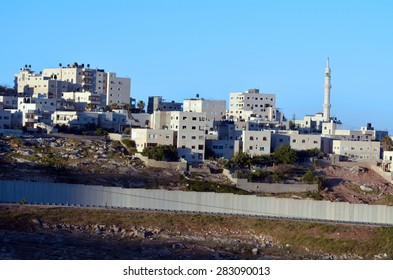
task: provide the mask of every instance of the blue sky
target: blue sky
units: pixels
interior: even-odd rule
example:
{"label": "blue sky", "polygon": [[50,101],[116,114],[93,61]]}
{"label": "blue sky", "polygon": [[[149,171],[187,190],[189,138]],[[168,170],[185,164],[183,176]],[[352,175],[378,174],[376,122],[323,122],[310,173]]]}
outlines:
{"label": "blue sky", "polygon": [[272,1],[227,1],[147,1],[74,1],[22,1],[4,1],[0,18],[2,40],[0,56],[0,84],[13,85],[13,76],[24,64],[30,64],[35,71],[75,62],[89,64],[94,67],[116,72],[120,76],[132,78],[131,95],[138,100],[147,101],[148,96],[161,95],[167,100],[181,101],[199,93],[201,97],[228,100],[229,92],[244,91],[250,88],[258,88],[264,93],[277,93],[277,105],[290,120],[295,113],[296,119],[322,111],[324,74],[326,59],[330,57],[332,73],[331,114],[342,120],[346,128],[358,128],[371,121],[376,129],[387,129],[393,135],[393,67],[393,1]]}

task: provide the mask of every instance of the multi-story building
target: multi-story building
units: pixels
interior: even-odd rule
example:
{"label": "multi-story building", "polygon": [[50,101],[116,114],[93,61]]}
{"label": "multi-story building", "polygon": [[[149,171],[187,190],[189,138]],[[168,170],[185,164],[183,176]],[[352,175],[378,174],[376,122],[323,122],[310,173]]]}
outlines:
{"label": "multi-story building", "polygon": [[183,111],[183,103],[181,103],[173,101],[168,102],[163,100],[162,96],[151,96],[148,98],[147,113],[151,114],[155,111]]}
{"label": "multi-story building", "polygon": [[201,98],[196,98],[194,99],[184,99],[183,104],[183,111],[188,112],[197,112],[206,113],[207,122],[208,130],[213,132],[213,125],[215,121],[219,121],[225,118],[226,110],[226,100],[208,100]]}
{"label": "multi-story building", "polygon": [[314,134],[301,134],[297,131],[280,131],[272,133],[272,150],[274,150],[281,145],[284,144],[290,145],[292,149],[297,150],[306,150],[317,149],[329,154],[331,150],[331,140],[320,135]]}
{"label": "multi-story building", "polygon": [[366,127],[363,127],[359,130],[351,130],[337,129],[337,124],[332,122],[330,123],[323,123],[323,130],[322,134],[329,137],[336,139],[352,141],[381,141],[384,136],[388,135],[388,131],[381,131],[375,130],[369,122]]}
{"label": "multi-story building", "polygon": [[52,122],[53,126],[60,125],[58,126],[66,125],[64,126],[74,127],[78,129],[83,129],[88,125],[94,125],[98,126],[98,114],[93,112],[87,112],[65,111],[57,111],[52,114]]}
{"label": "multi-story building", "polygon": [[11,113],[10,111],[6,111],[1,108],[0,109],[0,130],[7,129],[11,129]]}
{"label": "multi-story building", "polygon": [[15,75],[15,87],[19,95],[23,96],[39,98],[53,98],[60,97],[62,92],[72,90],[69,82],[58,80],[56,75],[47,76],[40,74],[36,74],[29,68],[22,68],[20,73]]}
{"label": "multi-story building", "polygon": [[265,131],[250,131],[244,130],[242,134],[243,150],[243,152],[247,152],[251,155],[253,156],[264,155],[270,154],[271,150],[271,132],[267,130]]}
{"label": "multi-story building", "polygon": [[133,128],[131,134],[132,134],[131,138],[135,141],[137,151],[142,152],[145,147],[163,145],[171,145],[175,146],[175,138],[176,132],[172,130],[164,129],[158,129],[138,128]]}
{"label": "multi-story building", "polygon": [[391,174],[391,178],[393,181],[393,151],[384,151],[383,153],[382,170],[386,172],[390,172]]}
{"label": "multi-story building", "polygon": [[16,96],[0,96],[0,103],[2,103],[3,107],[3,109],[17,109],[18,105],[18,97]]}
{"label": "multi-story building", "polygon": [[110,105],[115,103],[120,104],[129,104],[130,100],[130,92],[131,80],[128,78],[121,78],[116,76],[116,73],[110,72],[108,72],[107,75],[106,82],[107,80],[106,93],[106,105]]}
{"label": "multi-story building", "polygon": [[91,110],[92,109],[99,107],[101,103],[101,95],[97,93],[94,93],[89,91],[81,92],[76,92],[74,91],[70,92],[63,92],[61,97],[67,101],[72,101],[75,105],[75,110],[80,111],[85,111],[89,105]]}
{"label": "multi-story building", "polygon": [[205,139],[208,132],[206,122],[206,113],[171,111],[167,112],[163,111],[155,111],[152,118],[152,128],[157,129],[166,129],[173,130],[177,132],[176,146],[178,150],[179,157],[183,158],[189,162],[198,162],[203,161],[205,152]]}
{"label": "multi-story building", "polygon": [[90,69],[88,64],[86,69],[84,65],[75,63],[64,67],[44,69],[43,73],[35,74],[30,67],[22,68],[20,73],[16,74],[15,82],[15,86],[19,94],[26,96],[40,97],[42,98],[61,97],[62,92],[68,92],[72,91],[79,92],[91,92],[101,95],[101,106],[110,105],[114,103],[121,104],[129,104],[130,100],[131,78],[118,78],[114,72],[105,72],[101,69]]}
{"label": "multi-story building", "polygon": [[380,141],[362,141],[340,140],[333,140],[333,153],[344,157],[349,160],[358,161],[364,161],[375,162],[380,160]]}
{"label": "multi-story building", "polygon": [[262,122],[277,122],[276,95],[274,94],[263,94],[259,92],[259,89],[251,89],[245,92],[230,93],[230,97],[229,108],[227,115],[228,119],[239,120],[249,120],[250,117],[257,118]]}

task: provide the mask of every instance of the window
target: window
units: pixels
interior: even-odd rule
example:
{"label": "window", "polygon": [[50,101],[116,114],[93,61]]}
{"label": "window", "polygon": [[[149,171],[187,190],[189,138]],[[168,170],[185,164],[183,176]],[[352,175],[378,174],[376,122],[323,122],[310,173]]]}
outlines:
{"label": "window", "polygon": [[260,147],[260,151],[265,151],[265,147]]}
{"label": "window", "polygon": [[184,135],[183,134],[182,139],[186,139],[186,136]]}
{"label": "window", "polygon": [[302,142],[303,143],[307,142],[303,139]]}
{"label": "window", "polygon": [[296,143],[296,139],[294,139],[293,138],[292,143]]}
{"label": "window", "polygon": [[192,117],[192,120],[195,121],[198,119],[196,117]]}
{"label": "window", "polygon": [[249,140],[252,140],[250,141],[254,140],[252,136],[251,137],[250,135]]}
{"label": "window", "polygon": [[198,150],[203,150],[204,146],[205,145],[198,145]]}
{"label": "window", "polygon": [[196,136],[192,136],[191,139],[195,140],[196,138]]}
{"label": "window", "polygon": [[192,130],[196,130],[196,126],[192,126]]}
{"label": "window", "polygon": [[251,146],[249,146],[249,150],[252,150],[254,148]]}
{"label": "window", "polygon": [[195,149],[195,146],[191,146],[191,149]]}
{"label": "window", "polygon": [[186,126],[182,126],[182,129],[187,129]]}
{"label": "window", "polygon": [[267,138],[265,137],[263,137],[263,141],[267,141]]}

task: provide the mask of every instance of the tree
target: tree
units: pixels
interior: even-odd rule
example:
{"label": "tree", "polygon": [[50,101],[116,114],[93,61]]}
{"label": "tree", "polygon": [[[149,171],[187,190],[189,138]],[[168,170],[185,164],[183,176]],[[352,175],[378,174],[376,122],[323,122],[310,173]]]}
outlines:
{"label": "tree", "polygon": [[135,154],[137,152],[136,145],[135,141],[134,141],[130,139],[122,139],[121,141],[126,147],[129,154]]}
{"label": "tree", "polygon": [[123,106],[123,110],[124,109],[128,111],[131,111],[131,105],[129,104],[124,104]]}
{"label": "tree", "polygon": [[178,153],[176,148],[172,145],[159,145],[157,146],[149,146],[144,148],[141,154],[148,157],[149,159],[153,159],[159,161],[177,161],[178,159]]}
{"label": "tree", "polygon": [[393,149],[393,141],[391,137],[387,135],[382,138],[382,147],[384,151],[392,151]]}
{"label": "tree", "polygon": [[284,144],[282,145],[281,145],[274,151],[273,156],[276,161],[276,162],[280,163],[291,164],[295,163],[298,159],[296,152],[289,146],[291,145]]}
{"label": "tree", "polygon": [[250,167],[251,163],[251,158],[250,154],[246,153],[239,151],[241,152],[236,153],[232,156],[231,161],[235,164],[239,165],[242,167]]}
{"label": "tree", "polygon": [[118,104],[117,103],[113,103],[109,105],[109,107],[111,110],[118,109]]}
{"label": "tree", "polygon": [[296,129],[295,128],[295,123],[293,121],[289,121],[289,125],[288,123],[289,127],[289,129],[292,130]]}
{"label": "tree", "polygon": [[141,99],[139,102],[138,100],[137,107],[139,108],[140,112],[141,114],[145,106],[145,104]]}

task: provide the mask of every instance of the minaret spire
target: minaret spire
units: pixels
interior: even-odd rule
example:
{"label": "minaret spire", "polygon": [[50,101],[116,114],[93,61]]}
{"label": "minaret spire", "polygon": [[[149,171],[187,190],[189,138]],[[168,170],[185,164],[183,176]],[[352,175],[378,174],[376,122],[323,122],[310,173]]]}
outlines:
{"label": "minaret spire", "polygon": [[330,101],[331,78],[330,61],[328,57],[327,59],[327,64],[325,70],[325,75],[324,94],[323,113],[323,115],[324,121],[329,122],[330,120],[330,110],[331,106]]}

